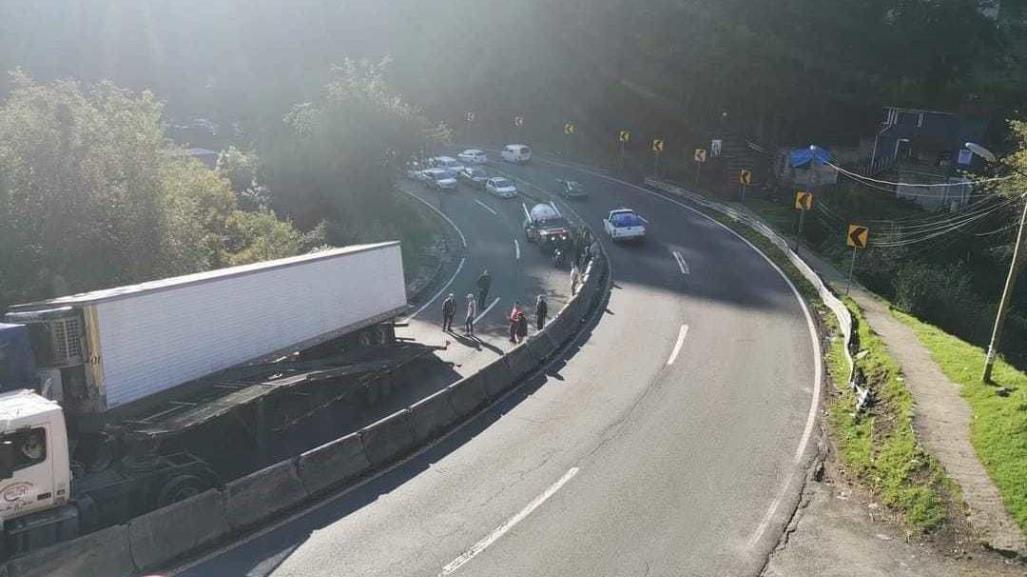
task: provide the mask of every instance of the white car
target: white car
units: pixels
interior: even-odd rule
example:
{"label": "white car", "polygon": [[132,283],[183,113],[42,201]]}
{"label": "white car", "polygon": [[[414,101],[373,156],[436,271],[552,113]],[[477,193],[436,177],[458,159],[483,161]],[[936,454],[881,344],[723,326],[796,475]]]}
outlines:
{"label": "white car", "polygon": [[433,168],[439,168],[448,170],[454,175],[458,173],[464,169],[464,165],[452,157],[446,156],[438,156],[431,159],[430,163]]}
{"label": "white car", "polygon": [[508,162],[519,164],[527,163],[531,158],[532,153],[530,147],[522,144],[511,144],[505,146],[501,152],[502,158]]}
{"label": "white car", "polygon": [[458,185],[457,180],[450,171],[440,168],[433,168],[422,171],[426,178],[425,183],[428,188],[439,190],[456,190]]}
{"label": "white car", "polygon": [[501,198],[512,198],[516,196],[518,191],[513,182],[508,179],[501,177],[494,177],[486,181],[485,190],[494,195]]}
{"label": "white car", "polygon": [[644,240],[647,232],[646,227],[647,221],[632,210],[625,208],[610,211],[608,217],[603,221],[604,229],[608,236],[614,241],[624,241],[635,240],[640,242]]}
{"label": "white car", "polygon": [[466,164],[485,164],[488,160],[487,155],[484,151],[476,149],[468,149],[458,154],[457,158]]}

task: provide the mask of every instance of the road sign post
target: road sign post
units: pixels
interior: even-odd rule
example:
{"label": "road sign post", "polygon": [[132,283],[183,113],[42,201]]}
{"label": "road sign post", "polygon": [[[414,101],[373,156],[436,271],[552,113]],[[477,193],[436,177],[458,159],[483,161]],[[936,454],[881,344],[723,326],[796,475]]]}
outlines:
{"label": "road sign post", "polygon": [[846,295],[849,294],[858,250],[865,249],[868,243],[869,233],[869,228],[859,225],[848,224],[846,242],[848,246],[852,248],[852,254],[846,287]]}
{"label": "road sign post", "polygon": [[812,192],[798,191],[795,197],[795,209],[799,211],[797,231],[795,241],[794,249],[798,254],[804,223],[805,213],[812,208],[813,196]]}
{"label": "road sign post", "polygon": [[625,148],[626,144],[630,141],[630,132],[627,130],[620,130],[618,135],[619,155],[619,167],[622,171],[624,167]]}
{"label": "road sign post", "polygon": [[700,181],[701,175],[701,168],[702,164],[706,162],[707,155],[707,151],[702,148],[697,148],[694,152],[693,158],[696,165],[696,179],[697,185]]}
{"label": "road sign post", "polygon": [[740,192],[741,202],[744,203],[748,186],[751,184],[751,171],[746,169],[742,169],[739,174],[739,178]]}
{"label": "road sign post", "polygon": [[660,157],[664,149],[664,141],[661,139],[654,139],[651,144],[651,149],[654,155],[654,176],[658,178],[659,176],[659,163]]}
{"label": "road sign post", "polygon": [[570,155],[572,143],[571,138],[575,133],[575,127],[574,123],[570,122],[565,122],[563,129],[564,135],[568,137],[568,141],[566,145],[565,154],[568,158]]}

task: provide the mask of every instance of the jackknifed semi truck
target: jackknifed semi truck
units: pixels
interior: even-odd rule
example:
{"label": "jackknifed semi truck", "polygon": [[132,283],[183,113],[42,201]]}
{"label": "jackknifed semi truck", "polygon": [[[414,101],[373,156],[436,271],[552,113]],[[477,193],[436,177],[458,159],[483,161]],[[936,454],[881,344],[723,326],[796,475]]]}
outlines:
{"label": "jackknifed semi truck", "polygon": [[339,398],[345,381],[397,362],[395,358],[365,352],[389,347],[395,340],[393,320],[408,308],[399,242],[387,242],[319,251],[309,254],[11,306],[0,324],[0,512],[5,557],[67,539],[187,498],[249,471],[264,455],[269,431],[282,431]]}

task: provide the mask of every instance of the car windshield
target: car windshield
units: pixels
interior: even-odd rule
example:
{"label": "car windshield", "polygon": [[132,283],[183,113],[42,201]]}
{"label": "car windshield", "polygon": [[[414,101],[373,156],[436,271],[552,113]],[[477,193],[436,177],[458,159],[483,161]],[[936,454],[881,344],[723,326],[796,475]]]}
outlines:
{"label": "car windshield", "polygon": [[566,186],[568,190],[573,191],[579,191],[581,190],[581,186],[579,183],[572,181],[566,183]]}
{"label": "car windshield", "polygon": [[511,182],[505,179],[501,178],[497,178],[492,181],[493,182],[493,186],[498,187],[508,187],[513,186]]}
{"label": "car windshield", "polygon": [[612,215],[611,220],[614,226],[621,227],[630,227],[642,225],[642,220],[637,214],[629,212],[619,212]]}
{"label": "car windshield", "polygon": [[536,226],[541,229],[553,229],[560,228],[569,229],[569,222],[564,217],[553,217],[551,218],[543,219],[536,222]]}
{"label": "car windshield", "polygon": [[486,174],[484,170],[476,168],[468,169],[468,174],[472,177],[478,178],[481,177],[486,177]]}

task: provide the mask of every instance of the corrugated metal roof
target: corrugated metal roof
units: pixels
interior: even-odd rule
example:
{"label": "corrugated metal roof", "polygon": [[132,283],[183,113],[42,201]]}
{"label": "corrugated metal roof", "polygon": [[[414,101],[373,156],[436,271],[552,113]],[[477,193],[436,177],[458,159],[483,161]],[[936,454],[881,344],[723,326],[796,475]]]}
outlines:
{"label": "corrugated metal roof", "polygon": [[94,304],[100,302],[114,300],[144,293],[152,293],[187,285],[204,283],[220,279],[257,273],[262,271],[293,266],[313,261],[335,258],[340,256],[400,245],[398,240],[379,243],[356,245],[279,259],[156,280],[133,285],[104,289],[46,300],[11,306],[10,312],[33,310],[72,305]]}

